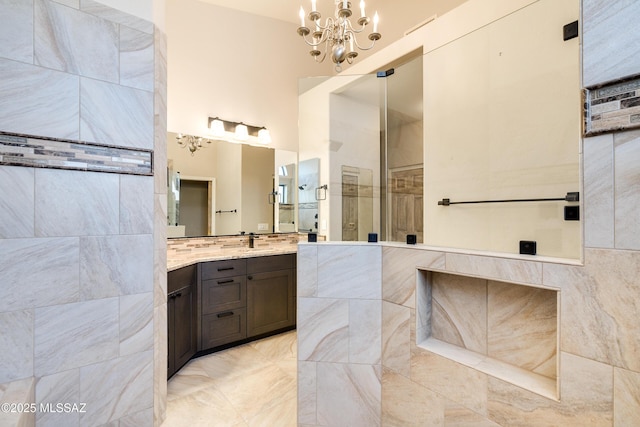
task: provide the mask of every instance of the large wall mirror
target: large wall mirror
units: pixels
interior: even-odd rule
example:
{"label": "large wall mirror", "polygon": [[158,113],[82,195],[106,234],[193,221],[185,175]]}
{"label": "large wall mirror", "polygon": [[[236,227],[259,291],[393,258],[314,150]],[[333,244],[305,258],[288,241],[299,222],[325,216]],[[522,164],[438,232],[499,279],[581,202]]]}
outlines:
{"label": "large wall mirror", "polygon": [[[234,235],[242,233],[296,232],[295,184],[280,176],[281,171],[295,177],[297,154],[268,148],[215,140],[203,143],[201,148],[192,153],[177,143],[177,133],[168,132],[168,215],[169,237],[190,237],[212,235]],[[279,193],[285,191],[293,196],[282,198]],[[285,222],[281,227],[281,220]]]}

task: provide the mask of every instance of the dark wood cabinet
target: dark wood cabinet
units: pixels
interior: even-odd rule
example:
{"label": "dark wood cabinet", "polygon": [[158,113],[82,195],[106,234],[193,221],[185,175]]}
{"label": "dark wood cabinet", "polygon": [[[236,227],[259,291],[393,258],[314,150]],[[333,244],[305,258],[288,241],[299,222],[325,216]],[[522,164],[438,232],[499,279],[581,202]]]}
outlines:
{"label": "dark wood cabinet", "polygon": [[254,339],[296,327],[296,254],[268,256],[206,262],[168,272],[168,377],[170,377],[195,355]]}
{"label": "dark wood cabinet", "polygon": [[282,255],[270,257],[247,259],[247,336],[251,337],[260,335],[295,325],[295,298],[294,294],[295,276],[295,255]]}
{"label": "dark wood cabinet", "polygon": [[168,298],[167,302],[168,332],[167,338],[168,342],[168,377],[170,377],[186,363],[197,351],[197,302],[196,293],[197,269],[195,265],[182,268],[168,273]]}

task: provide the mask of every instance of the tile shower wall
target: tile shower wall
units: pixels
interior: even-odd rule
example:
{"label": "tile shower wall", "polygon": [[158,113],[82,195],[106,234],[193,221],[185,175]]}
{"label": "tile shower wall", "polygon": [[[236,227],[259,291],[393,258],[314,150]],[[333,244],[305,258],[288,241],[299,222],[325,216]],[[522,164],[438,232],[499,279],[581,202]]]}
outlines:
{"label": "tile shower wall", "polygon": [[[63,413],[0,414],[0,425],[74,426],[121,425],[151,426],[162,421],[164,414],[162,383],[166,388],[166,367],[154,365],[154,355],[159,361],[166,360],[166,349],[161,347],[166,320],[166,263],[164,224],[166,177],[162,173],[166,161],[161,153],[154,160],[156,176],[142,176],[0,165],[0,347],[0,401],[47,403],[86,403],[85,412]],[[88,142],[130,149],[165,152],[166,116],[166,71],[163,66],[165,37],[154,30],[154,24],[91,1],[0,0],[0,131],[13,133]]]}

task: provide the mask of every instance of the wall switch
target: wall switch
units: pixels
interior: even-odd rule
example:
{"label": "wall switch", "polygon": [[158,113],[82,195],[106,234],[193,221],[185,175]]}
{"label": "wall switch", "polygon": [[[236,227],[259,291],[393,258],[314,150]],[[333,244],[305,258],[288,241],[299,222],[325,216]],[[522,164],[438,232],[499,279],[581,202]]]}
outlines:
{"label": "wall switch", "polygon": [[268,223],[259,223],[258,226],[258,231],[267,231],[268,229]]}

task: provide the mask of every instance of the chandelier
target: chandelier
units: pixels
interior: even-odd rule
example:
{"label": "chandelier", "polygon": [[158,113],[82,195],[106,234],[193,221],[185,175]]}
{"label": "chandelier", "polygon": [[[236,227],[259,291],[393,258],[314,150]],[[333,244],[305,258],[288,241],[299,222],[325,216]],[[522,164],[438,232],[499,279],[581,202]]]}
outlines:
{"label": "chandelier", "polygon": [[193,156],[196,150],[206,147],[202,144],[205,143],[209,144],[213,141],[201,137],[179,133],[176,137],[177,143],[183,148],[188,148],[192,156]]}
{"label": "chandelier", "polygon": [[[350,65],[358,55],[356,48],[360,50],[370,50],[382,36],[378,31],[378,15],[376,11],[373,20],[373,30],[367,37],[371,42],[370,46],[361,46],[356,36],[364,31],[370,20],[365,13],[365,2],[361,0],[360,5],[360,15],[355,28],[349,19],[352,15],[351,2],[344,0],[335,0],[336,8],[334,17],[328,17],[322,25],[321,20],[321,15],[316,8],[316,0],[311,0],[311,11],[307,17],[312,23],[315,28],[313,32],[305,24],[305,13],[302,5],[299,10],[300,26],[296,31],[311,48],[310,55],[314,57],[316,62],[323,62],[328,51],[338,73],[342,70],[341,64],[346,60]],[[311,41],[306,37],[311,35]]]}

